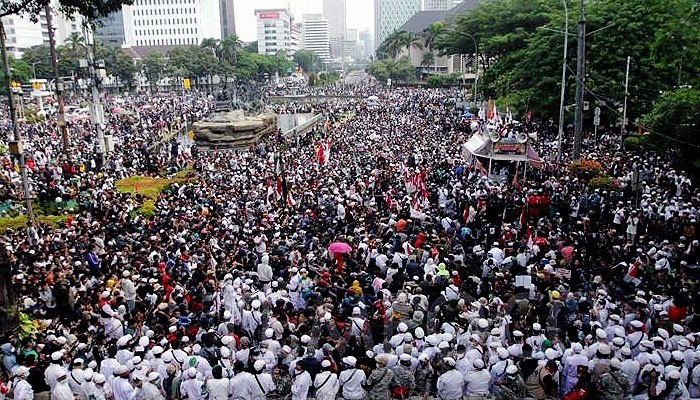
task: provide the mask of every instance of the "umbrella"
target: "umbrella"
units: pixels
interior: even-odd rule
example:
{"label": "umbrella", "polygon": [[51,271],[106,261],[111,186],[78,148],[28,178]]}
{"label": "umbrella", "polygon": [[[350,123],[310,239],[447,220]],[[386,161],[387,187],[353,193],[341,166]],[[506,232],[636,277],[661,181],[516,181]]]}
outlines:
{"label": "umbrella", "polygon": [[342,254],[345,253],[349,253],[352,251],[352,247],[348,244],[343,242],[334,242],[329,245],[328,250],[329,252],[334,253]]}
{"label": "umbrella", "polygon": [[379,100],[378,96],[374,95],[370,95],[372,96],[368,96],[367,99],[369,101],[377,101]]}

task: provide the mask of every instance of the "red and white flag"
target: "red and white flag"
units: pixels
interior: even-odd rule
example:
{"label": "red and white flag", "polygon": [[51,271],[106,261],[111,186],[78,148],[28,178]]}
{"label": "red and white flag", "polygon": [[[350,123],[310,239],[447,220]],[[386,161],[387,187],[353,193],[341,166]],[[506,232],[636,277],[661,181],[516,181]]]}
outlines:
{"label": "red and white flag", "polygon": [[283,190],[282,181],[280,177],[277,177],[276,183],[276,187],[275,192],[276,200],[278,201],[282,198],[283,194]]}

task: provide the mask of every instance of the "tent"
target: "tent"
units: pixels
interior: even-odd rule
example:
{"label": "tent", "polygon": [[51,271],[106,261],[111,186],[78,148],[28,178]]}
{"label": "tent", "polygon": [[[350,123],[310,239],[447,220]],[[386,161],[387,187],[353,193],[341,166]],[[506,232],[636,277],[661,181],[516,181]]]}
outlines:
{"label": "tent", "polygon": [[542,167],[542,161],[529,140],[523,142],[514,137],[503,137],[497,142],[492,141],[490,137],[480,132],[476,132],[463,144],[463,152],[465,157],[475,156],[485,158],[489,160],[488,173],[491,174],[492,161],[514,161],[529,164],[536,168]]}

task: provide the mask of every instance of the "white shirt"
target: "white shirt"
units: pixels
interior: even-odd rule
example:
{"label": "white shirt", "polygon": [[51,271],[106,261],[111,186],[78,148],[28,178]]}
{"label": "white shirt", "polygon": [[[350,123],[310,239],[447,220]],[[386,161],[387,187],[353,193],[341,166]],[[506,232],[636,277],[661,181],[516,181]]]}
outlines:
{"label": "white shirt", "polygon": [[324,371],[316,375],[314,382],[314,386],[316,389],[316,400],[335,400],[337,394],[339,389],[339,385],[338,376],[334,374],[329,371]]}
{"label": "white shirt", "polygon": [[230,381],[232,396],[232,400],[248,400],[252,398],[252,385],[257,385],[253,378],[251,374],[246,372],[242,372],[235,375]]}
{"label": "white shirt", "polygon": [[342,394],[345,399],[350,400],[358,400],[364,398],[365,392],[361,385],[365,381],[366,377],[365,372],[362,370],[353,368],[341,372],[339,376],[339,383],[342,387]]}
{"label": "white shirt", "polygon": [[14,384],[13,389],[13,400],[34,400],[34,393],[32,388],[30,384],[24,379],[17,379]]}
{"label": "white shirt", "polygon": [[134,389],[128,380],[121,377],[116,377],[112,383],[113,394],[114,396],[114,400],[130,400],[132,396]]}
{"label": "white shirt", "polygon": [[476,370],[468,374],[465,378],[465,396],[489,396],[489,385],[491,378],[490,374],[487,370],[483,369],[481,370]]}
{"label": "white shirt", "polygon": [[463,375],[458,370],[451,370],[444,373],[438,377],[437,386],[438,395],[445,400],[451,400],[460,399],[463,395],[463,388],[465,383]]}
{"label": "white shirt", "polygon": [[252,382],[251,384],[252,394],[252,398],[258,400],[265,400],[267,394],[275,390],[276,387],[273,380],[271,374],[263,372],[256,375],[251,375]]}
{"label": "white shirt", "polygon": [[312,384],[310,375],[307,371],[303,371],[295,376],[294,381],[291,388],[292,394],[292,400],[306,400],[307,398],[309,389]]}
{"label": "white shirt", "polygon": [[203,400],[202,387],[205,383],[195,377],[182,381],[180,387],[181,394],[189,400]]}
{"label": "white shirt", "polygon": [[67,373],[67,370],[62,366],[58,364],[52,363],[46,368],[45,373],[45,381],[52,390],[56,385],[58,376],[64,373]]}
{"label": "white shirt", "polygon": [[206,385],[207,390],[209,394],[209,400],[227,400],[229,395],[229,378],[222,378],[220,379],[211,379],[207,380]]}

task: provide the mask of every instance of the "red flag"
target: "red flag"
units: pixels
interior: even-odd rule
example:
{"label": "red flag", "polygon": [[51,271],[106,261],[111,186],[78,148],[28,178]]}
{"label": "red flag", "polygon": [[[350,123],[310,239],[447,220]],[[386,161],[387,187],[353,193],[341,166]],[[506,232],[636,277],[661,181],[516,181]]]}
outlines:
{"label": "red flag", "polygon": [[323,143],[320,143],[319,146],[317,156],[318,154],[318,160],[319,164],[323,166],[326,162],[326,151],[325,147]]}
{"label": "red flag", "polygon": [[282,182],[280,177],[277,177],[276,184],[276,192],[275,194],[278,201],[282,198],[283,192]]}
{"label": "red flag", "polygon": [[294,200],[292,196],[291,191],[290,190],[287,195],[287,203],[288,207],[292,207],[296,205],[296,201]]}

